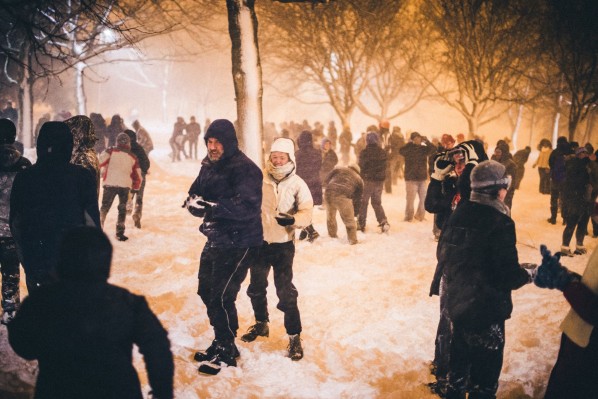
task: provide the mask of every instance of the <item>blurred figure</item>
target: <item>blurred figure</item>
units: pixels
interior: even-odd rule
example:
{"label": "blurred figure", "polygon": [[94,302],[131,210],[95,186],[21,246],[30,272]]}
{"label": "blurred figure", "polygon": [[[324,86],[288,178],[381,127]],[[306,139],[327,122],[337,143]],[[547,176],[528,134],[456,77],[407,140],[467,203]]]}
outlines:
{"label": "blurred figure", "polygon": [[25,273],[28,291],[31,294],[42,286],[55,282],[55,269],[60,242],[65,231],[75,226],[85,225],[100,226],[96,184],[91,173],[78,165],[71,164],[73,145],[73,136],[68,126],[63,122],[52,121],[43,124],[37,142],[37,161],[33,166],[18,173],[14,180],[10,201],[10,226]]}
{"label": "blurred figure", "polygon": [[514,178],[514,189],[518,191],[525,172],[525,164],[528,160],[532,149],[528,146],[524,147],[526,148],[516,151],[513,156],[513,160],[516,165],[516,174]]}
{"label": "blurred figure", "polygon": [[532,166],[533,168],[538,167],[538,171],[540,180],[539,187],[539,192],[542,194],[550,194],[551,190],[550,185],[550,171],[549,160],[552,150],[552,145],[549,139],[542,139],[539,144],[538,147],[539,154],[537,159]]}
{"label": "blurred figure", "polygon": [[8,326],[9,342],[16,353],[28,360],[37,359],[40,365],[35,390],[35,398],[84,398],[88,399],[125,398],[143,398],[140,382],[132,360],[133,345],[137,346],[144,358],[153,399],[173,399],[173,384],[174,364],[166,331],[149,307],[145,298],[131,293],[125,289],[108,283],[112,253],[112,246],[107,238],[99,229],[90,227],[77,227],[67,232],[62,242],[56,268],[58,282],[40,289],[25,299],[15,318]]}
{"label": "blurred figure", "polygon": [[153,142],[151,137],[147,131],[140,123],[138,120],[135,120],[132,125],[135,131],[137,138],[137,142],[144,150],[148,158],[150,153],[154,148]]}
{"label": "blurred figure", "polygon": [[326,188],[325,195],[327,216],[326,220],[327,224],[328,235],[332,238],[336,238],[338,232],[336,216],[337,210],[346,228],[347,238],[350,245],[354,245],[358,243],[356,218],[358,217],[361,204],[364,185],[363,181],[360,175],[360,167],[356,164],[352,163],[347,167],[337,167],[330,173],[324,183]]}
{"label": "blurred figure", "polygon": [[392,132],[391,138],[392,148],[391,153],[392,151],[393,157],[392,162],[394,162],[394,166],[391,165],[390,167],[392,175],[392,185],[396,185],[398,183],[398,179],[404,179],[404,172],[405,160],[404,156],[400,154],[400,150],[405,144],[405,139],[401,131],[401,128],[397,126],[394,126]]}
{"label": "blurred figure", "polygon": [[[354,153],[357,160],[358,160],[361,153],[366,146],[366,132],[361,132],[360,137],[353,146],[354,148]],[[369,131],[371,126],[366,129]]]}
{"label": "blurred figure", "polygon": [[[305,181],[309,188],[315,206],[322,205],[323,199],[322,182],[320,172],[322,165],[322,152],[318,149],[314,148],[312,132],[305,130],[300,133],[297,141],[298,149],[295,154],[297,165],[296,174]],[[302,240],[307,238],[310,243],[319,237],[319,234],[311,224],[301,231],[299,238]]]}
{"label": "blurred figure", "polygon": [[328,127],[327,136],[331,143],[331,148],[336,152],[338,136],[336,127],[334,121],[330,121]]}
{"label": "blurred figure", "polygon": [[12,121],[15,126],[18,126],[18,110],[14,108],[13,109],[13,105],[12,101],[9,100],[5,102],[4,107],[1,113],[1,118],[10,119],[8,120]]}
{"label": "blurred figure", "polygon": [[32,145],[35,146],[41,127],[44,123],[49,121],[51,120],[51,116],[49,113],[45,113],[42,117],[40,117],[37,124],[36,125],[32,139]]}
{"label": "blurred figure", "polygon": [[330,140],[327,137],[323,138],[321,143],[322,163],[320,170],[320,178],[322,182],[324,181],[327,176],[334,168],[338,162],[338,158],[333,148]]}
{"label": "blurred figure", "polygon": [[341,159],[343,166],[348,166],[350,159],[350,152],[352,145],[352,138],[353,140],[352,134],[349,128],[344,128],[339,138],[340,149]]}
{"label": "blurred figure", "polygon": [[550,196],[550,209],[551,215],[548,221],[551,224],[556,224],[556,219],[559,208],[564,223],[566,216],[562,207],[563,193],[564,184],[566,177],[566,170],[565,165],[566,157],[573,154],[566,137],[562,136],[557,139],[557,147],[550,153],[549,160],[551,189]]}
{"label": "blurred figure", "polygon": [[66,120],[65,122],[69,128],[73,136],[73,150],[71,160],[71,164],[79,165],[83,167],[91,173],[96,182],[98,195],[99,197],[100,179],[100,175],[99,160],[94,147],[97,141],[95,134],[94,125],[89,117],[82,115],[77,115]]}
{"label": "blurred figure", "polygon": [[10,204],[10,199],[13,182],[17,173],[32,166],[30,161],[19,153],[14,145],[16,137],[16,127],[11,120],[2,118],[0,122],[0,269],[2,277],[1,296],[2,315],[1,320],[2,324],[6,324],[12,320],[20,304],[20,266],[16,246],[9,226]]}
{"label": "blurred figure", "polygon": [[141,219],[142,215],[144,191],[146,182],[146,177],[149,173],[150,161],[144,149],[137,141],[136,133],[131,130],[125,130],[125,133],[130,137],[131,152],[137,159],[141,172],[141,183],[138,191],[132,190],[127,203],[127,213],[132,213],[132,218],[136,228],[141,228]]}
{"label": "blurred figure", "polygon": [[517,172],[517,166],[513,160],[513,157],[510,151],[508,143],[504,140],[499,140],[496,145],[495,151],[491,158],[491,159],[501,163],[505,166],[507,175],[511,177],[512,181],[508,189],[504,202],[512,210],[512,203],[515,191],[515,187],[513,183],[515,181]]}
{"label": "blurred figure", "polygon": [[198,146],[198,140],[201,133],[201,129],[200,125],[196,121],[195,116],[190,116],[190,123],[186,125],[185,129],[186,131],[186,140],[189,144],[189,158],[197,160],[199,155],[197,154]]}
{"label": "blurred figure", "polygon": [[386,217],[381,198],[386,174],[388,172],[387,163],[387,153],[380,145],[380,137],[376,131],[369,131],[366,137],[367,146],[361,153],[359,159],[360,174],[363,180],[363,193],[359,210],[358,223],[357,229],[363,232],[365,232],[367,218],[368,206],[371,198],[371,203],[374,210],[380,232],[389,232],[390,226]]}
{"label": "blurred figure", "polygon": [[171,158],[172,162],[181,161],[180,153],[183,152],[185,158],[188,158],[184,148],[185,137],[184,132],[186,125],[185,120],[181,117],[177,117],[177,121],[175,123],[173,127],[173,131],[169,143],[172,149]]}
{"label": "blurred figure", "polygon": [[106,127],[106,137],[107,141],[106,144],[106,148],[114,147],[116,144],[116,140],[117,136],[125,130],[124,121],[118,113],[112,116],[110,124]]}
{"label": "blurred figure", "polygon": [[106,149],[107,137],[107,129],[106,122],[104,118],[101,114],[95,113],[90,113],[90,119],[94,126],[94,130],[97,141],[94,147],[96,154],[100,154]]}

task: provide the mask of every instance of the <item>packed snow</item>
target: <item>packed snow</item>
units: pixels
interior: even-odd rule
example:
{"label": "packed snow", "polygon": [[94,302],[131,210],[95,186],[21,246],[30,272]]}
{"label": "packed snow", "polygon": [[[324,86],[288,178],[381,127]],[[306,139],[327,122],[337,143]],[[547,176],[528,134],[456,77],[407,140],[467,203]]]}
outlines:
{"label": "packed snow", "polygon": [[[166,138],[150,156],[152,163],[145,193],[142,229],[134,229],[131,219],[127,218],[127,243],[115,239],[116,204],[109,214],[104,228],[114,244],[114,257],[110,282],[146,296],[153,310],[168,330],[175,361],[175,390],[177,398],[435,398],[425,384],[433,380],[428,368],[434,353],[434,341],[438,318],[438,298],[427,295],[436,263],[431,214],[424,222],[404,223],[405,189],[402,179],[390,194],[383,194],[383,204],[391,226],[390,234],[378,234],[373,209],[369,209],[366,233],[358,233],[359,245],[349,246],[343,229],[339,228],[339,238],[329,238],[326,233],[325,210],[315,207],[313,224],[321,236],[313,243],[298,240],[294,266],[294,282],[299,292],[299,307],[302,317],[305,357],[296,363],[285,357],[288,340],[283,325],[283,314],[275,308],[277,300],[271,275],[268,296],[271,322],[269,338],[259,338],[253,343],[237,342],[241,355],[237,367],[223,369],[218,376],[200,376],[192,356],[195,350],[207,347],[213,338],[205,308],[196,292],[199,257],[206,238],[197,231],[201,220],[193,217],[181,206],[188,190],[200,167],[200,161],[169,162]],[[559,324],[569,308],[561,292],[528,285],[514,292],[514,312],[506,327],[507,340],[498,398],[541,398],[557,353],[560,340]],[[538,194],[538,173],[531,167],[537,154],[532,153],[521,187],[515,194],[513,216],[516,222],[520,262],[540,262],[539,247],[542,242],[555,252],[560,247],[563,225],[548,225],[549,196]],[[34,384],[33,364],[24,362],[12,353],[6,341],[6,327],[0,327],[0,392]],[[242,333],[254,322],[246,280],[236,300]],[[580,273],[584,269],[590,254],[562,260],[566,266]],[[149,392],[142,356],[136,354],[135,361],[145,392]],[[597,244],[588,236],[585,243],[590,253]],[[27,293],[23,279],[21,284],[23,295]]]}

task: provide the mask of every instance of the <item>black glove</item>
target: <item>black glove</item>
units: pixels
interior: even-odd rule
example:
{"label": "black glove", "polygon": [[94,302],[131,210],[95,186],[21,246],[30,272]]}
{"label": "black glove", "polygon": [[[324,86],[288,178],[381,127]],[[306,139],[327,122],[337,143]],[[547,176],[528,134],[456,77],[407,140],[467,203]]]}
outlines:
{"label": "black glove", "polygon": [[568,284],[574,280],[578,280],[581,278],[578,274],[571,272],[565,267],[560,264],[560,252],[553,256],[545,245],[541,245],[540,250],[542,257],[542,263],[537,269],[534,279],[534,283],[541,288],[558,289],[562,291]]}
{"label": "black glove", "polygon": [[295,223],[295,219],[293,216],[286,213],[278,213],[278,215],[274,218],[276,219],[278,224],[282,226],[290,226],[294,224]]}
{"label": "black glove", "polygon": [[187,198],[183,205],[193,216],[202,218],[206,216],[206,215],[216,204],[212,202],[206,201],[200,196],[191,195]]}

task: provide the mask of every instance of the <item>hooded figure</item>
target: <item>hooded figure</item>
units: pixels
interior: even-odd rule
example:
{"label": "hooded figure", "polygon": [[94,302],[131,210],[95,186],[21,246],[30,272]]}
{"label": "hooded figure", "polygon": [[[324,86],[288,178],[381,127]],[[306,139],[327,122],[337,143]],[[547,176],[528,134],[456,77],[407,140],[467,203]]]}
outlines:
{"label": "hooded figure", "polygon": [[257,262],[251,265],[251,280],[247,293],[251,300],[256,322],[241,339],[247,342],[252,342],[259,336],[269,336],[269,318],[267,298],[268,275],[272,267],[274,275],[274,281],[279,302],[277,307],[284,312],[284,325],[289,338],[288,356],[293,360],[299,360],[304,356],[299,335],[302,329],[300,315],[297,303],[298,292],[292,281],[293,275],[292,269],[295,250],[295,229],[305,227],[311,224],[313,201],[307,185],[295,172],[294,142],[287,138],[279,138],[274,141],[264,170],[262,210],[262,223],[264,227],[264,242]]}
{"label": "hooded figure", "polygon": [[83,115],[78,115],[64,121],[70,129],[73,137],[73,147],[72,156],[70,162],[73,164],[82,166],[92,174],[97,183],[98,195],[100,184],[100,170],[98,157],[94,147],[98,140],[95,135],[95,130],[91,119]]}
{"label": "hooded figure", "polygon": [[320,172],[322,165],[322,158],[321,151],[314,148],[312,132],[304,131],[298,137],[297,142],[299,149],[296,151],[295,155],[297,162],[297,175],[303,179],[307,184],[309,188],[316,206],[322,204],[322,182],[320,176]]}
{"label": "hooded figure", "polygon": [[368,207],[371,199],[371,203],[375,213],[379,228],[384,232],[388,231],[389,227],[381,199],[384,181],[388,172],[388,153],[380,145],[380,137],[378,133],[374,131],[370,131],[366,137],[366,147],[361,153],[359,157],[359,165],[364,184],[364,189],[358,219],[358,230],[365,231]]}
{"label": "hooded figure", "polygon": [[[135,132],[127,129],[124,133],[128,135],[130,139],[130,151],[137,158],[141,172],[141,179],[142,177],[140,188],[130,196],[127,205],[127,213],[133,213],[132,216],[136,228],[141,228],[141,220],[143,204],[143,199],[146,180],[146,175],[148,174],[150,166],[150,161],[145,150],[137,141],[137,136]],[[134,211],[132,210],[133,206],[133,201],[135,201]]]}
{"label": "hooded figure", "polygon": [[28,289],[30,293],[41,285],[55,281],[54,269],[57,257],[59,244],[65,231],[75,226],[85,225],[100,226],[96,183],[90,173],[81,166],[71,164],[73,140],[69,127],[63,122],[46,122],[41,128],[37,143],[37,163],[30,168],[19,172],[15,178],[10,200],[10,226],[26,276]]}
{"label": "hooded figure", "polygon": [[247,274],[249,265],[253,264],[263,242],[263,233],[261,213],[263,175],[258,166],[239,149],[234,125],[228,120],[220,119],[211,123],[204,137],[208,152],[207,156],[203,159],[199,174],[188,191],[189,196],[185,204],[192,215],[204,219],[199,229],[207,238],[200,260],[198,293],[207,309],[207,314],[214,329],[215,339],[207,350],[197,352],[196,359],[210,361],[200,367],[200,372],[214,374],[218,372],[221,363],[231,366],[236,366],[236,359],[239,354],[234,342],[238,325],[235,301],[241,285]]}
{"label": "hooded figure", "polygon": [[41,288],[26,298],[18,314],[9,326],[9,341],[15,352],[26,359],[38,359],[39,371],[36,386],[35,398],[143,398],[140,383],[132,361],[133,344],[137,345],[145,360],[148,378],[155,398],[168,399],[173,397],[173,382],[174,366],[167,333],[149,307],[144,297],[108,283],[113,248],[107,237],[99,229],[90,227],[77,227],[67,232],[64,236],[56,269],[59,282]]}

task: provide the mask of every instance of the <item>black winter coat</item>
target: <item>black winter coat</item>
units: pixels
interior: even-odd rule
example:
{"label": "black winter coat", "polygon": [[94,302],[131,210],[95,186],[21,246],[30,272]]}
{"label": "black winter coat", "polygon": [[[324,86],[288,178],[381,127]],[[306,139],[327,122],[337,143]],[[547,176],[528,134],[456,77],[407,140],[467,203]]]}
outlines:
{"label": "black winter coat", "polygon": [[263,173],[255,163],[238,149],[236,134],[232,125],[225,124],[225,129],[217,130],[221,120],[213,121],[204,137],[206,143],[211,136],[217,138],[224,148],[224,153],[219,161],[215,162],[210,161],[209,157],[204,158],[199,174],[189,189],[189,194],[203,197],[207,201],[217,203],[206,214],[200,227],[200,231],[206,236],[208,241],[206,245],[212,247],[225,247],[244,248],[261,246],[263,241],[263,232],[261,216],[262,189]]}
{"label": "black winter coat", "polygon": [[322,158],[321,151],[313,147],[313,138],[311,133],[307,131],[303,131],[297,139],[298,149],[295,154],[296,162],[296,174],[306,182],[310,191],[315,205],[322,205],[322,181],[320,176],[320,172],[322,164]]}
{"label": "black winter coat", "polygon": [[437,258],[447,283],[448,312],[452,322],[470,330],[484,329],[492,324],[502,322],[510,317],[512,309],[511,291],[525,285],[529,280],[529,275],[519,264],[516,243],[515,225],[512,219],[490,206],[468,201],[456,208],[444,226],[437,249]]}
{"label": "black winter coat", "polygon": [[424,145],[417,145],[412,142],[409,142],[399,150],[399,153],[405,157],[405,172],[404,176],[406,181],[425,181],[428,177],[428,157],[436,152],[436,147],[428,142]]}
{"label": "black winter coat", "polygon": [[132,354],[133,344],[137,345],[145,360],[149,381],[156,398],[172,398],[174,366],[167,333],[149,307],[144,297],[132,294],[125,289],[102,282],[62,281],[55,284],[42,287],[25,299],[16,316],[9,326],[9,341],[15,352],[25,359],[38,359],[39,367],[35,398],[97,399],[139,399],[143,398],[137,373],[132,364]]}
{"label": "black winter coat", "polygon": [[344,197],[351,199],[353,203],[354,211],[355,215],[359,214],[364,186],[363,180],[357,172],[351,168],[347,167],[340,167],[334,169],[328,176],[325,181],[326,195],[330,195]]}
{"label": "black winter coat", "polygon": [[10,197],[13,183],[16,173],[31,166],[31,162],[20,154],[13,145],[9,144],[0,145],[0,237],[12,237],[9,224],[10,206]]}
{"label": "black winter coat", "polygon": [[562,202],[563,209],[565,214],[578,214],[590,211],[591,197],[592,188],[589,184],[590,180],[589,163],[591,162],[589,158],[579,158],[575,157],[567,160],[565,164],[566,176],[563,193]]}
{"label": "black winter coat", "polygon": [[387,162],[387,152],[378,145],[374,143],[375,144],[368,144],[364,150],[359,154],[359,165],[361,170],[360,174],[364,180],[373,181],[384,181],[386,176]]}

